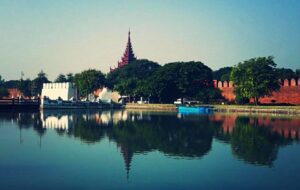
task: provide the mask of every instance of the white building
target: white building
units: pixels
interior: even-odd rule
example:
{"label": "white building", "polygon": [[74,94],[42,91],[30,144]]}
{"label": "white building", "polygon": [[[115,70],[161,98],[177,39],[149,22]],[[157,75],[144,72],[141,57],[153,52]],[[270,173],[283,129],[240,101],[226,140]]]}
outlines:
{"label": "white building", "polygon": [[56,100],[60,97],[62,100],[66,101],[72,99],[77,99],[77,89],[74,83],[67,82],[63,83],[44,83],[43,85],[41,97],[47,97],[52,100]]}

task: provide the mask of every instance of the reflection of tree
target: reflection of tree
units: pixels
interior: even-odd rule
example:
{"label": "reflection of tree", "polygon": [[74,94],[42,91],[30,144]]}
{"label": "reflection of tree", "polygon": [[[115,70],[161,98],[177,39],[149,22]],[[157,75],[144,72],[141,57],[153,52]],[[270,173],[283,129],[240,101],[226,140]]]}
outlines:
{"label": "reflection of tree", "polygon": [[22,133],[22,129],[28,129],[32,127],[37,132],[40,137],[40,143],[39,143],[41,146],[41,138],[44,134],[46,131],[42,126],[39,114],[39,112],[31,111],[19,111],[21,112],[10,110],[12,111],[4,112],[6,113],[0,112],[0,119],[3,120],[11,121],[16,122],[17,125],[20,130],[20,143],[22,143],[24,139],[23,140]]}
{"label": "reflection of tree", "polygon": [[39,137],[39,145],[41,148],[42,144],[42,138],[45,134],[46,133],[46,129],[44,128],[43,127],[41,121],[40,122],[39,118],[38,116],[36,120],[35,118],[33,125],[33,129],[38,133]]}
{"label": "reflection of tree", "polygon": [[112,127],[105,128],[108,138],[116,142],[121,149],[121,152],[124,159],[126,170],[128,175],[130,168],[132,158],[134,153],[143,153],[154,150],[158,150],[168,155],[180,157],[200,157],[207,153],[211,149],[211,145],[213,136],[213,131],[211,127],[207,125],[208,119],[207,117],[201,118],[202,122],[196,121],[179,121],[175,115],[153,115],[150,120],[128,121],[123,121],[116,124]]}
{"label": "reflection of tree", "polygon": [[144,120],[132,122],[128,121],[117,123],[108,133],[108,137],[115,140],[119,144],[125,144],[135,152],[142,152],[149,151],[153,149],[156,149],[170,155],[188,157],[200,157],[210,150],[213,134],[213,130],[207,124],[207,118],[202,118],[203,122],[187,121],[181,121],[177,119],[175,115],[169,115],[159,116],[157,115],[152,117],[150,121],[144,121]]}
{"label": "reflection of tree", "polygon": [[277,134],[272,132],[269,128],[257,125],[257,118],[254,118],[252,126],[248,117],[238,117],[236,121],[236,126],[233,130],[231,136],[231,142],[233,153],[238,157],[250,163],[261,165],[267,165],[271,166],[273,162],[277,157],[278,149],[280,145],[286,144],[286,140],[282,137]]}
{"label": "reflection of tree", "polygon": [[85,120],[81,117],[77,117],[77,119],[75,123],[74,124],[74,128],[69,129],[69,134],[71,134],[75,137],[79,138],[85,142],[90,143],[95,143],[100,141],[104,136],[104,130],[93,120]]}
{"label": "reflection of tree", "polygon": [[[274,119],[255,117],[240,117],[220,116],[216,117],[215,115],[209,116],[205,115],[199,116],[188,116],[178,119],[175,114],[146,114],[128,113],[128,120],[121,120],[117,122],[110,122],[106,124],[98,121],[102,112],[82,111],[77,112],[76,111],[60,113],[57,112],[44,114],[45,118],[40,116],[40,113],[29,112],[21,113],[0,113],[0,120],[13,121],[21,128],[26,128],[33,127],[39,136],[41,146],[41,139],[45,134],[47,129],[43,126],[42,121],[49,116],[61,117],[63,115],[71,116],[67,123],[69,130],[55,129],[58,135],[66,135],[66,137],[75,137],[87,143],[96,143],[101,141],[105,136],[110,140],[117,144],[124,159],[126,171],[129,174],[130,167],[134,154],[147,152],[157,150],[167,155],[186,158],[200,158],[209,152],[211,148],[213,137],[231,145],[233,154],[239,158],[249,163],[254,164],[271,166],[276,158],[279,147],[291,142],[291,139],[287,138],[283,134],[277,132],[289,127],[289,130],[299,131],[297,127],[297,122],[292,123],[288,120]],[[147,119],[144,118],[140,115],[146,115]]]}

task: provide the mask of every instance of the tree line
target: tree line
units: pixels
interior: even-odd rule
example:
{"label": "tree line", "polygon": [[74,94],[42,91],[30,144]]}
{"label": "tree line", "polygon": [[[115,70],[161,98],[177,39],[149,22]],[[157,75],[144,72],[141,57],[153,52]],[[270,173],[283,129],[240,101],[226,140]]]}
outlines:
{"label": "tree line", "polygon": [[[134,61],[123,67],[106,74],[98,70],[90,69],[74,74],[59,74],[53,82],[74,82],[77,86],[82,97],[102,87],[108,87],[113,90],[117,91],[122,95],[128,96],[132,100],[136,100],[142,97],[158,103],[170,103],[179,98],[187,98],[197,100],[203,103],[210,103],[219,102],[224,100],[219,89],[214,88],[213,83],[213,79],[225,81],[232,80],[236,86],[235,91],[238,103],[247,103],[252,97],[257,104],[259,97],[269,95],[275,90],[279,89],[278,79],[293,78],[300,78],[300,70],[292,71],[294,70],[283,68],[277,68],[275,63],[273,57],[260,57],[247,60],[238,64],[233,67],[225,67],[214,71],[206,65],[199,61],[181,62],[175,62],[162,65],[152,61],[144,59]],[[6,96],[8,88],[17,88],[22,92],[24,96],[37,96],[41,94],[42,84],[49,82],[46,74],[41,70],[33,80],[25,79],[5,81],[0,77],[0,96]]]}

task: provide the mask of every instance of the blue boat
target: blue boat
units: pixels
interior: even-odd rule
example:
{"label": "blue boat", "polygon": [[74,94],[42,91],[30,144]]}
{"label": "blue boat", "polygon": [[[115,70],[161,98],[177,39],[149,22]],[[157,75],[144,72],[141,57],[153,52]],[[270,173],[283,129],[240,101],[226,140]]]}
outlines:
{"label": "blue boat", "polygon": [[181,113],[192,113],[199,114],[212,113],[213,111],[213,107],[211,106],[179,106],[178,108],[178,112]]}

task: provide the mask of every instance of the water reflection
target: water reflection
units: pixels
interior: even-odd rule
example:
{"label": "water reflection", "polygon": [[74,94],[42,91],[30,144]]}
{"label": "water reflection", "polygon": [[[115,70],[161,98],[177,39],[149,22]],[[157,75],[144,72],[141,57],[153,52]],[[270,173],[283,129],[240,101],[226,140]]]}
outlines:
{"label": "water reflection", "polygon": [[115,143],[123,157],[126,171],[128,176],[130,169],[132,160],[135,154],[144,154],[151,151],[158,151],[168,156],[172,157],[190,159],[198,159],[209,153],[212,148],[213,139],[226,143],[231,145],[232,153],[239,159],[251,164],[259,165],[263,165],[271,167],[276,159],[280,147],[290,144],[299,139],[300,135],[300,118],[278,118],[267,116],[262,117],[258,116],[228,115],[219,114],[207,115],[189,115],[179,116],[175,113],[141,112],[129,112],[125,110],[110,111],[72,111],[55,110],[36,113],[29,112],[21,113],[0,113],[0,120],[10,122],[16,123],[20,130],[20,144],[25,140],[22,137],[22,130],[32,128],[40,138],[39,146],[42,147],[42,137],[46,134],[47,130],[55,130],[59,136],[74,137],[85,143],[99,143],[102,139],[106,138]]}
{"label": "water reflection", "polygon": [[249,163],[254,164],[271,166],[276,159],[280,146],[284,146],[289,144],[294,141],[298,141],[300,136],[300,118],[285,118],[249,116],[243,116],[233,115],[229,116],[221,115],[214,115],[214,120],[222,123],[221,130],[216,138],[220,139],[231,144],[232,150],[234,155],[240,159],[244,160]]}

